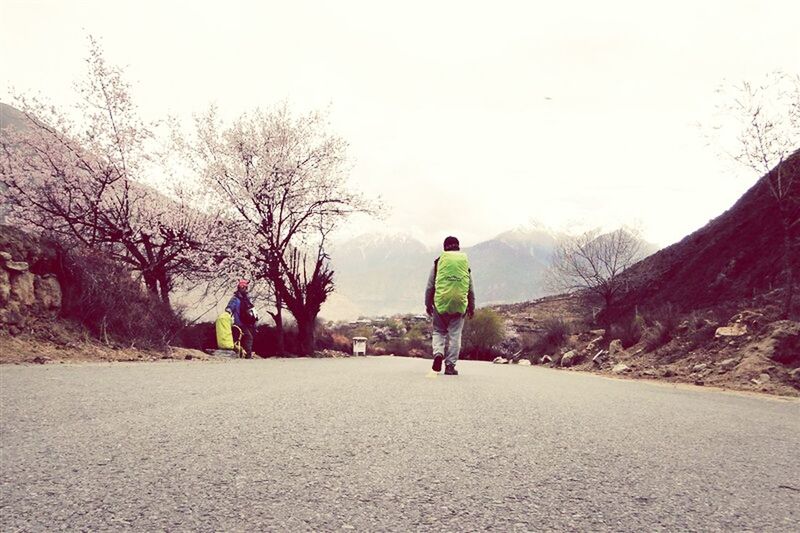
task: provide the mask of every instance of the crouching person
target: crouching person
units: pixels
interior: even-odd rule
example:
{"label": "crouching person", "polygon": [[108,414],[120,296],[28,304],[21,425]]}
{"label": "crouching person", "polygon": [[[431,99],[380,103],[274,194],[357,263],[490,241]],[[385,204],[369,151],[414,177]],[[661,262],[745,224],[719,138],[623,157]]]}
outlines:
{"label": "crouching person", "polygon": [[237,289],[227,306],[226,309],[232,316],[234,325],[240,328],[242,332],[241,346],[246,358],[252,358],[253,352],[253,344],[255,333],[256,318],[254,308],[248,294],[249,280],[240,279],[237,285]]}

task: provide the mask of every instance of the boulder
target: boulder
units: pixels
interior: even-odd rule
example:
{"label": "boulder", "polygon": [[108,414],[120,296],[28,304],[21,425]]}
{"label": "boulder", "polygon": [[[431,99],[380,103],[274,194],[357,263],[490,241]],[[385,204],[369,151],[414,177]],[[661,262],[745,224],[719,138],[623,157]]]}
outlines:
{"label": "boulder", "polygon": [[519,365],[526,366],[531,366],[531,361],[528,359],[520,359],[518,363]]}
{"label": "boulder", "polygon": [[34,284],[35,277],[33,273],[26,272],[11,276],[10,289],[11,299],[16,301],[25,306],[31,306],[36,302]]}
{"label": "boulder", "polygon": [[800,367],[789,372],[789,376],[791,381],[792,381],[796,384],[800,385]]}
{"label": "boulder", "polygon": [[618,374],[626,372],[630,370],[628,366],[623,363],[618,363],[612,368],[612,372],[616,374]]}
{"label": "boulder", "polygon": [[5,268],[10,271],[20,272],[20,273],[29,271],[29,263],[25,262],[6,261]]}
{"label": "boulder", "polygon": [[561,359],[560,365],[563,367],[568,367],[574,365],[578,359],[578,355],[576,351],[572,350],[564,354]]}
{"label": "boulder", "polygon": [[722,361],[718,364],[718,368],[720,372],[727,372],[734,369],[738,363],[738,359],[734,358],[729,358]]}
{"label": "boulder", "polygon": [[10,278],[6,270],[0,268],[0,306],[5,305],[9,301],[11,288],[10,282]]}
{"label": "boulder", "polygon": [[699,363],[701,364],[697,364],[692,367],[692,372],[701,372],[707,369],[708,365],[704,363]]}
{"label": "boulder", "polygon": [[760,373],[758,377],[758,378],[751,379],[751,382],[757,385],[761,385],[770,381],[771,380],[771,376],[769,374],[765,373]]}
{"label": "boulder", "polygon": [[5,308],[0,308],[0,324],[6,324],[10,326],[16,326],[14,325],[24,326],[26,321],[24,315],[19,310],[19,304],[16,302],[12,302]]}
{"label": "boulder", "polygon": [[48,311],[60,309],[62,304],[62,293],[60,284],[55,276],[48,275],[43,277],[35,277],[34,285],[36,301],[41,308]]}
{"label": "boulder", "polygon": [[497,356],[493,361],[494,364],[508,364],[508,359],[501,357],[503,356]]}
{"label": "boulder", "polygon": [[595,330],[590,330],[591,334],[602,339],[605,335],[606,331],[605,329],[597,329]]}
{"label": "boulder", "polygon": [[715,334],[715,338],[730,337],[739,337],[747,334],[747,325],[742,323],[734,323],[734,324],[727,326],[717,328]]}
{"label": "boulder", "polygon": [[794,366],[800,364],[800,322],[785,320],[780,320],[769,325],[769,336],[770,350],[769,357],[773,360],[782,364]]}
{"label": "boulder", "polygon": [[613,339],[609,345],[609,356],[613,356],[620,353],[624,351],[621,340],[619,339]]}
{"label": "boulder", "polygon": [[553,361],[551,356],[547,355],[543,355],[540,360],[540,364],[547,364],[552,362]]}
{"label": "boulder", "polygon": [[592,362],[596,365],[602,365],[603,362],[605,362],[607,353],[605,350],[601,350],[596,353],[592,359]]}
{"label": "boulder", "polygon": [[13,260],[13,258],[11,254],[5,251],[0,251],[0,262],[1,260],[4,264]]}

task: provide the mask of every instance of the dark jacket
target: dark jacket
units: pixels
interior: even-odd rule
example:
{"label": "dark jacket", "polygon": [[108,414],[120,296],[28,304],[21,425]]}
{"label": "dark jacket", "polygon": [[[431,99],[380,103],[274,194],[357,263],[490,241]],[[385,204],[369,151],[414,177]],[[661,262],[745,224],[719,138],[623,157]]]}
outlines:
{"label": "dark jacket", "polygon": [[252,313],[253,306],[254,307],[247,294],[244,294],[239,291],[236,291],[228,304],[226,308],[232,315],[234,324],[240,328],[245,326],[249,327],[255,324],[255,320]]}

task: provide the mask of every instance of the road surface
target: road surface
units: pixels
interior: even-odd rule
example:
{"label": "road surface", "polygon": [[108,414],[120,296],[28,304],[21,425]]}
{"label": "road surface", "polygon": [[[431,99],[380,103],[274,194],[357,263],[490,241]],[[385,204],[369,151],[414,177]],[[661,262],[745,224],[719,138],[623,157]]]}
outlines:
{"label": "road surface", "polygon": [[236,531],[285,530],[503,531],[584,530],[796,531],[800,520],[800,402],[623,380],[541,368],[461,362],[459,377],[431,376],[428,361],[387,357],[354,359],[92,364],[0,367],[2,450],[0,469],[0,522],[3,531],[104,530]]}

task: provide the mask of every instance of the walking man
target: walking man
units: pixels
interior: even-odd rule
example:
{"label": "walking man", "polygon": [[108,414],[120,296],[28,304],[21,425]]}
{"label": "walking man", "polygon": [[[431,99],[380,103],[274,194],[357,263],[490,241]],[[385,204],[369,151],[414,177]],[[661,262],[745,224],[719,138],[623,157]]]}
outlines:
{"label": "walking man", "polygon": [[241,345],[246,358],[252,358],[256,319],[252,303],[248,295],[248,288],[249,284],[248,280],[240,279],[237,285],[237,289],[227,306],[225,311],[229,311],[233,318],[233,324],[242,330],[242,334]]}
{"label": "walking man", "polygon": [[475,306],[471,272],[466,254],[460,251],[460,244],[456,237],[450,236],[445,239],[443,246],[444,251],[435,261],[429,277],[425,294],[426,311],[432,318],[433,325],[432,348],[434,357],[432,369],[436,372],[440,372],[443,360],[445,360],[445,375],[459,375],[455,367],[460,353],[461,337],[465,316],[473,318]]}

